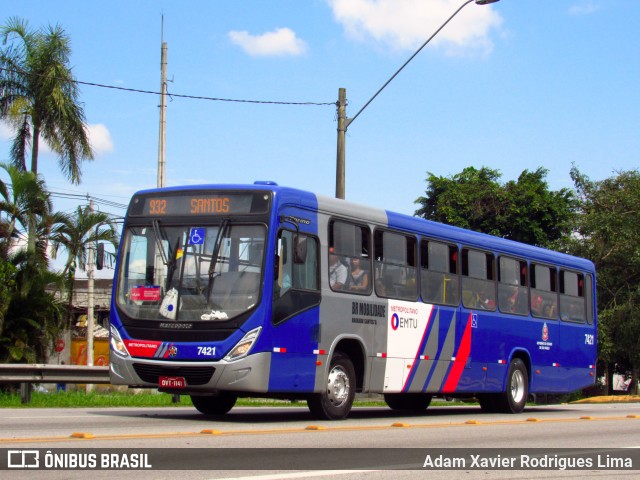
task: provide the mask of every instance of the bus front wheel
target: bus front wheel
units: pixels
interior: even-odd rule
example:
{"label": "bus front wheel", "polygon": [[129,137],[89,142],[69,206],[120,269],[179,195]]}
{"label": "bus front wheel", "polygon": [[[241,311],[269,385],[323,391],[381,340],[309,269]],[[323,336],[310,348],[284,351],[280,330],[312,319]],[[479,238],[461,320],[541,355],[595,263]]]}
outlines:
{"label": "bus front wheel", "polygon": [[237,397],[236,395],[230,394],[222,391],[218,396],[207,396],[191,395],[190,397],[195,408],[201,413],[208,415],[223,415],[230,411],[236,403]]}
{"label": "bus front wheel", "polygon": [[349,357],[341,353],[336,353],[333,357],[330,364],[326,387],[322,393],[314,394],[308,398],[307,402],[310,411],[316,418],[330,420],[340,420],[347,417],[351,409],[355,395],[356,381],[355,370]]}

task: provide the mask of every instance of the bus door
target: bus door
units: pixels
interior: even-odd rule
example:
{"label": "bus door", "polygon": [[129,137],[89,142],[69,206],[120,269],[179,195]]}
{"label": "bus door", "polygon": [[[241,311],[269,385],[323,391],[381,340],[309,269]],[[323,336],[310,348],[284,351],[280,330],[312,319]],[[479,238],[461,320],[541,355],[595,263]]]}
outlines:
{"label": "bus door", "polygon": [[271,320],[272,344],[271,372],[269,386],[269,391],[289,391],[312,392],[314,387],[320,330],[318,306],[320,302],[319,275],[319,249],[317,237],[303,232],[301,227],[311,222],[302,223],[302,217],[296,216],[285,220],[278,231],[273,259],[274,265],[272,283],[272,289],[264,288],[265,292],[272,291],[272,316]]}
{"label": "bus door", "polygon": [[495,272],[495,259],[492,253],[464,247],[461,252],[461,304],[460,313],[457,323],[456,346],[452,368],[459,379],[450,376],[445,387],[447,393],[455,385],[459,391],[482,391],[487,388],[499,391],[502,387],[502,382],[506,373],[504,366],[499,362],[500,358],[504,359],[508,353],[507,344],[502,338],[505,334],[500,318],[497,314]]}

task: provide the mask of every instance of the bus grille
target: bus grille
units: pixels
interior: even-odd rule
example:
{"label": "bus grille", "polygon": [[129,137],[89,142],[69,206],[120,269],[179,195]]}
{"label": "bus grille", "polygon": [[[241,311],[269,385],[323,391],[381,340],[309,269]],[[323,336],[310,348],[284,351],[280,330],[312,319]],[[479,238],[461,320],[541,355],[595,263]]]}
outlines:
{"label": "bus grille", "polygon": [[209,382],[215,372],[215,368],[211,367],[178,366],[174,367],[161,365],[153,365],[134,363],[133,367],[138,376],[145,382],[158,384],[160,376],[179,377],[184,377],[186,381],[189,385],[203,385]]}

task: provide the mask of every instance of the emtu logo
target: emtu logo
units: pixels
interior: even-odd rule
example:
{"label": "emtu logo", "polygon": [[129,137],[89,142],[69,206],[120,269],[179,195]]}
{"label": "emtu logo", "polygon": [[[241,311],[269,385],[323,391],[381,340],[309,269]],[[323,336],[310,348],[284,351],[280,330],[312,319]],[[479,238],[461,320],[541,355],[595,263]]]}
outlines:
{"label": "emtu logo", "polygon": [[399,327],[400,321],[399,317],[397,313],[394,313],[391,318],[391,327],[394,331],[398,329]]}

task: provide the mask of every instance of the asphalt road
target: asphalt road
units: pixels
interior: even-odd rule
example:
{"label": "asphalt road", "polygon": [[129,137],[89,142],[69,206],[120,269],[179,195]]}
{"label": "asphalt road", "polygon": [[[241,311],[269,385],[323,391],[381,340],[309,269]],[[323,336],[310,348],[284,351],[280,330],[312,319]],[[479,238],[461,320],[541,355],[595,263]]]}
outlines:
{"label": "asphalt road", "polygon": [[[497,479],[502,478],[640,478],[640,403],[629,404],[569,405],[530,407],[521,415],[485,414],[477,407],[432,407],[423,415],[411,416],[401,415],[386,408],[355,408],[348,420],[337,422],[312,420],[306,407],[278,408],[235,408],[224,417],[206,417],[189,408],[4,409],[0,411],[0,453],[39,450],[42,461],[46,452],[60,453],[58,460],[83,453],[85,462],[92,454],[98,464],[102,454],[115,453],[118,467],[140,461],[147,452],[152,469],[125,470],[0,470],[0,478],[41,478],[52,479],[75,478],[147,478],[196,479],[237,478],[259,480],[298,478],[331,478],[348,474],[350,479],[423,478]],[[452,460],[462,455],[481,455],[476,460],[488,461],[492,458],[505,462],[522,454],[553,457],[565,451],[559,449],[578,449],[580,455],[602,454],[604,469],[596,465],[580,470],[538,470],[526,468],[516,470],[472,468],[468,456],[465,464],[454,470],[422,469],[428,455],[433,463],[439,458]],[[628,456],[635,470],[612,471],[605,462],[622,458],[614,467],[627,467]],[[391,467],[414,470],[381,470]]]}

